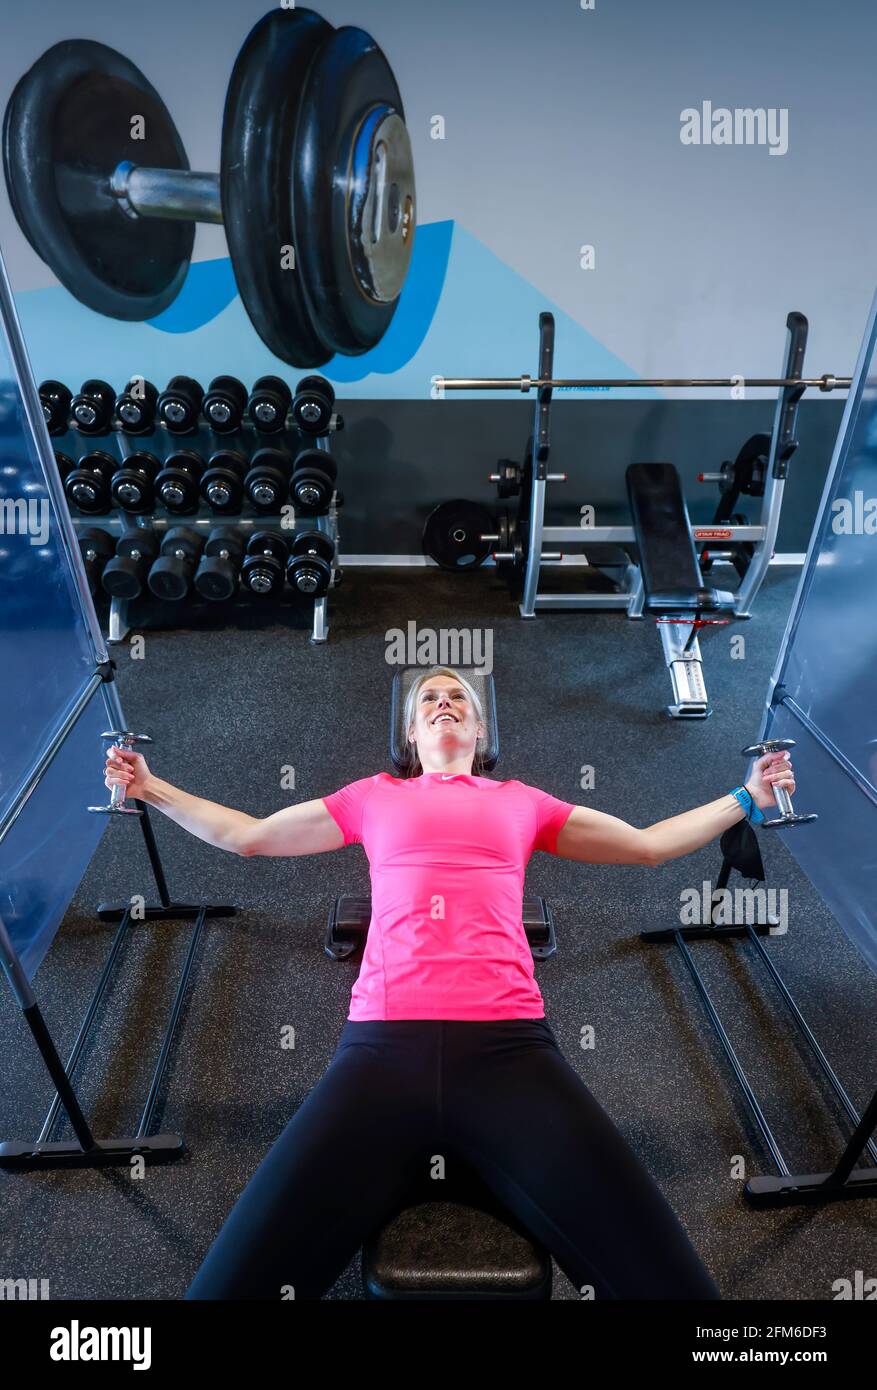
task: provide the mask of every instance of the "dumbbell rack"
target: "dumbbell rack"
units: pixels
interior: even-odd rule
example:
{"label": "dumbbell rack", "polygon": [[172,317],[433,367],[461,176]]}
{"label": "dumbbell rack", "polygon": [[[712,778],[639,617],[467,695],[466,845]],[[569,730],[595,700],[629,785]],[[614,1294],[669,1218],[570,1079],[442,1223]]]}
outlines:
{"label": "dumbbell rack", "polygon": [[[287,445],[290,434],[298,439],[295,447],[282,449],[292,461],[302,457],[302,449],[318,450],[329,456],[329,436],[344,427],[341,416],[328,413],[313,427],[326,426],[319,434],[310,431],[296,412],[301,405],[301,387],[294,403],[288,390],[282,430],[262,431],[245,417],[235,430],[219,431],[202,418],[188,432],[176,433],[159,417],[151,427],[134,432],[123,424],[131,382],[117,399],[113,423],[105,434],[86,433],[80,436],[75,428],[51,430],[58,456],[74,456],[70,441],[82,437],[87,444],[86,453],[99,449],[107,453],[107,441],[118,440],[118,465],[145,450],[162,458],[188,449],[202,459],[214,457],[218,451],[232,449],[251,462],[258,451]],[[314,597],[311,642],[319,644],[328,640],[328,595],[343,577],[338,564],[338,510],[344,499],[336,487],[323,514],[309,514],[292,501],[281,510],[260,510],[245,499],[239,507],[221,512],[200,499],[197,512],[158,510],[131,512],[119,503],[115,509],[71,513],[76,532],[97,527],[112,538],[142,529],[159,538],[178,525],[205,536],[213,527],[224,526],[240,532],[242,545],[257,531],[276,532],[294,542],[295,532],[293,517],[307,529],[327,536],[331,570],[327,592]],[[191,593],[183,599],[187,620],[197,622],[200,615],[230,615],[266,601],[240,587],[233,596],[215,601],[202,599]],[[131,599],[112,597],[109,603],[108,642],[121,642],[132,628],[134,614],[144,620],[150,612],[139,597]],[[273,597],[280,608],[300,610],[302,595],[286,585]],[[150,387],[149,406],[153,412],[169,394],[170,388],[160,396]],[[329,412],[335,401],[327,382]],[[153,620],[157,600],[150,596]],[[44,383],[65,392],[59,383]],[[211,391],[202,400],[206,411]],[[320,378],[305,378],[305,382],[321,382]],[[334,480],[334,468],[325,470]],[[166,605],[171,612],[177,603]]]}
{"label": "dumbbell rack", "polygon": [[[108,517],[90,518],[72,517],[77,533],[99,521],[102,529],[114,534],[139,527],[160,533],[180,524],[205,533],[218,524],[231,525],[240,530],[244,543],[250,534],[261,530],[284,531],[289,523],[280,515],[238,517],[222,521],[215,517],[195,517],[169,518],[165,516],[130,517],[121,512]],[[341,580],[341,570],[337,562],[339,542],[337,493],[326,516],[309,518],[309,529],[325,533],[335,548],[335,558],[332,563],[333,577],[329,592],[313,599],[313,619],[310,641],[316,645],[327,641],[329,632],[328,601],[332,591]],[[196,622],[199,615],[250,613],[257,607],[261,608],[265,601],[239,589],[233,598],[214,602],[190,595],[178,605],[190,621]],[[107,639],[110,644],[121,643],[136,624],[137,611],[142,602],[161,603],[150,595],[134,599],[109,598]],[[294,594],[287,586],[273,602],[272,612],[300,611],[302,598]]]}

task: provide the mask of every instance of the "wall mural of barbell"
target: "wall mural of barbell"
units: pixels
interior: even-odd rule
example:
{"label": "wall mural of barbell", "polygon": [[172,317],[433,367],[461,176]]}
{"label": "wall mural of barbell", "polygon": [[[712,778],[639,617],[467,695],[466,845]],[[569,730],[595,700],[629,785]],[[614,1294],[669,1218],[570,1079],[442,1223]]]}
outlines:
{"label": "wall mural of barbell", "polygon": [[33,249],[78,300],[103,315],[129,321],[153,319],[176,300],[190,267],[196,221],[223,224],[239,296],[258,335],[277,358],[297,367],[321,367],[336,354],[359,356],[379,343],[392,321],[410,265],[415,233],[416,207],[413,161],[401,95],[389,63],[371,35],[350,25],[336,29],[311,9],[275,9],[254,25],[235,61],[224,105],[220,174],[192,171],[171,115],[153,85],[127,57],[98,42],[70,39],[48,49],[20,79],[6,107],[3,132],[4,171],[14,215]]}

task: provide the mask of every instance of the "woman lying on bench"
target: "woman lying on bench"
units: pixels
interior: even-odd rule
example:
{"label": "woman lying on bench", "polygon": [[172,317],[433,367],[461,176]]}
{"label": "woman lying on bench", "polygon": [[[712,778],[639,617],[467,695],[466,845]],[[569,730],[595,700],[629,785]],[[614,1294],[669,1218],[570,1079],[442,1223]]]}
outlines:
{"label": "woman lying on bench", "polygon": [[153,776],[141,755],[111,747],[105,777],[215,847],[242,855],[300,856],[362,843],[371,868],[372,920],[347,1022],[329,1068],[283,1131],[239,1198],[187,1293],[197,1299],[279,1299],[292,1287],[296,1299],[317,1299],[330,1288],[367,1238],[391,1216],[436,1155],[457,1157],[478,1173],[512,1215],[548,1249],[575,1286],[603,1299],[712,1299],[719,1293],[663,1195],[560,1051],[545,1014],[522,921],[523,874],[534,849],[587,863],[658,865],[701,848],[758,807],[774,807],[772,786],[796,790],[788,754],[765,755],[755,763],[748,786],[642,830],[610,815],[563,801],[518,781],[497,781],[480,775],[486,728],[478,693],[458,672],[443,667],[416,677],[406,698],[405,725],[412,754],[411,776],[399,779],[382,772],[261,819],[195,797]]}

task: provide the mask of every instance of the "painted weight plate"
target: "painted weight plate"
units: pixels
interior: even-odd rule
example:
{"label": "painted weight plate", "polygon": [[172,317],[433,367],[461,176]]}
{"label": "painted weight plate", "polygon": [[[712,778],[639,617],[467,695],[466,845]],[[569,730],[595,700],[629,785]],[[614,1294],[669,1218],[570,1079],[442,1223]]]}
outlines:
{"label": "painted weight plate", "polygon": [[[134,64],[113,49],[92,41],[70,40],[49,48],[19,81],[6,108],[3,131],[3,159],[8,192],[17,221],[34,250],[76,298],[99,313],[122,320],[146,320],[160,313],[176,298],[186,276],[194,242],[194,224],[127,217],[109,191],[109,178],[120,161],[181,170],[189,167],[181,139],[158,93]],[[131,126],[137,116],[143,118],[141,127]],[[142,130],[144,139],[131,138]]]}
{"label": "painted weight plate", "polygon": [[[251,29],[234,65],[224,108],[221,162],[221,197],[226,236],[240,296],[256,331],[275,356],[295,366],[308,367],[323,365],[333,355],[312,321],[302,289],[301,252],[292,220],[291,172],[301,93],[309,66],[318,47],[333,29],[311,10],[278,8],[265,16]],[[295,268],[284,268],[284,247],[294,247]],[[309,236],[319,239],[326,231],[314,227],[306,229]]]}
{"label": "painted weight plate", "polygon": [[333,350],[349,355],[360,355],[378,343],[392,320],[410,262],[415,225],[413,164],[400,92],[386,58],[371,36],[356,27],[343,27],[326,39],[310,70],[300,112],[294,164],[293,204],[304,287],[318,331]]}

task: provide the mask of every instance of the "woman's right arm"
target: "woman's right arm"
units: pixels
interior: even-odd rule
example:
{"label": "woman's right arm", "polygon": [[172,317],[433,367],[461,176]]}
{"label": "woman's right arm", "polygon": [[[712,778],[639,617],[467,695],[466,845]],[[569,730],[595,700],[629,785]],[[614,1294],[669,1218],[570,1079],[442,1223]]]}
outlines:
{"label": "woman's right arm", "polygon": [[142,755],[113,746],[108,750],[105,781],[107,786],[124,785],[126,795],[154,807],[191,833],[215,847],[243,856],[297,856],[325,852],[343,847],[343,833],[320,798],[288,807],[262,819],[192,795],[152,775]]}

